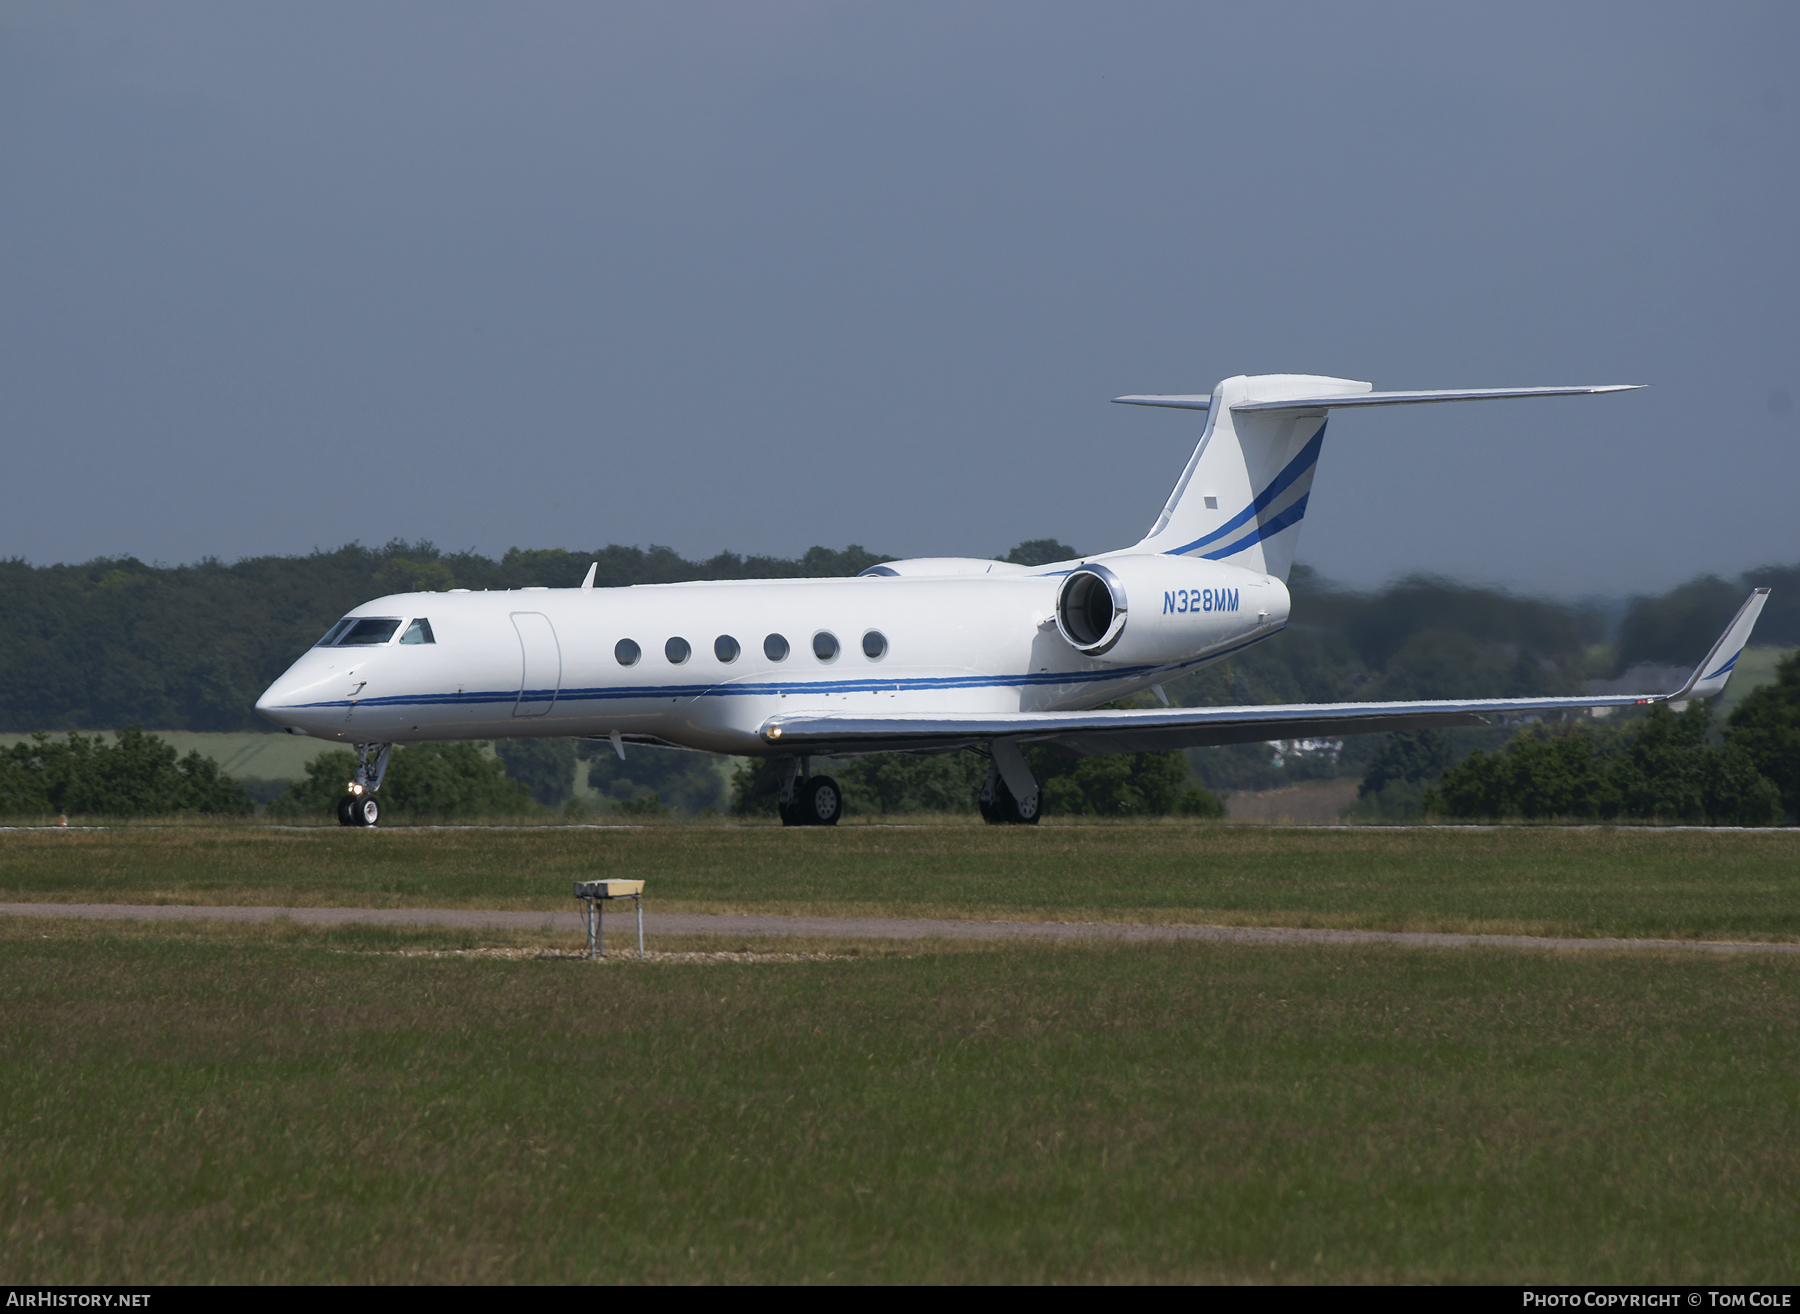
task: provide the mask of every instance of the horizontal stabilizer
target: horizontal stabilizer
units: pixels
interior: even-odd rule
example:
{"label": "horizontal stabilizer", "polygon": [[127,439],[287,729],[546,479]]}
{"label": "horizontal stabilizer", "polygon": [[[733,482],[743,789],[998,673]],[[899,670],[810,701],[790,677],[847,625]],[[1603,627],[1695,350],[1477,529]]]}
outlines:
{"label": "horizontal stabilizer", "polygon": [[1116,397],[1111,400],[1115,403],[1164,407],[1204,411],[1209,409],[1211,397],[1204,395],[1135,395]]}
{"label": "horizontal stabilizer", "polygon": [[[1402,405],[1441,402],[1597,394],[1633,390],[1645,385],[1606,385],[1594,386],[1415,391],[1409,392],[1367,392],[1343,395],[1241,402],[1230,407],[1234,413],[1257,412],[1304,411],[1358,407]],[[1130,397],[1117,400],[1138,400]]]}

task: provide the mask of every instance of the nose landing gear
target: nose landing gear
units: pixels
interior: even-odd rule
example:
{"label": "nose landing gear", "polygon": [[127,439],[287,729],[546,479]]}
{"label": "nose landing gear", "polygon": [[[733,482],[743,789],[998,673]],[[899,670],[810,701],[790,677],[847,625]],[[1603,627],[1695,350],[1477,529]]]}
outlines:
{"label": "nose landing gear", "polygon": [[353,827],[375,827],[379,821],[381,809],[374,796],[384,779],[393,744],[355,744],[358,755],[358,765],[345,794],[338,802],[336,811],[339,825]]}
{"label": "nose landing gear", "polygon": [[368,795],[347,794],[338,802],[337,813],[339,825],[375,827],[379,820],[380,808],[376,799]]}

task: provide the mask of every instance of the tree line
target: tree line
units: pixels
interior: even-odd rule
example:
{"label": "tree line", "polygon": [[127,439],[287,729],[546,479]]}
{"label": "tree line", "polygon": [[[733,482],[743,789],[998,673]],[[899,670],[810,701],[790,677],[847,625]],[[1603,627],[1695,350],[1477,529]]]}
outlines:
{"label": "tree line", "polygon": [[[889,558],[860,547],[814,548],[797,559],[723,554],[692,562],[667,549],[609,546],[590,552],[512,549],[498,559],[396,540],[384,546],[169,567],[123,558],[66,567],[0,561],[0,601],[10,622],[0,636],[0,725],[16,731],[87,730],[130,724],[213,731],[264,730],[252,701],[325,628],[356,604],[392,591],[574,585],[597,560],[599,586],[722,578],[846,576]],[[1754,584],[1775,587],[1755,637],[1760,644],[1800,645],[1800,566],[1758,568],[1731,582],[1710,575],[1628,602],[1611,617],[1601,606],[1535,599],[1421,574],[1369,592],[1342,589],[1301,564],[1290,577],[1294,620],[1283,635],[1165,688],[1176,704],[1195,705],[1581,693],[1588,678],[1615,676],[1642,661],[1682,665],[1698,659]],[[1362,776],[1365,820],[1413,815],[1431,788],[1440,814],[1466,807],[1526,808],[1530,791],[1492,783],[1548,758],[1529,744],[1548,732],[1492,726],[1414,741],[1402,736],[1347,736],[1339,753],[1277,760],[1265,744],[1110,758],[1034,760],[1051,811],[1119,815],[1215,811],[1219,794],[1326,776]],[[400,751],[383,794],[391,815],[498,815],[526,808],[573,809],[579,778],[616,810],[686,814],[753,812],[768,804],[743,778],[729,782],[708,755],[636,748],[621,763],[607,745],[541,739],[482,748]],[[82,736],[19,745],[6,753],[0,807],[11,813],[74,809],[129,815],[147,798],[169,811],[244,811],[229,780],[184,760],[163,762],[143,735],[112,745]],[[968,753],[926,757],[887,755],[833,765],[852,812],[971,810],[986,761]],[[349,766],[326,754],[272,806],[277,813],[306,814],[340,791]],[[1621,723],[1568,731],[1614,773],[1633,752],[1635,730]],[[1019,544],[1002,559],[1031,565],[1078,555],[1070,545],[1046,538]],[[149,774],[109,808],[90,807],[100,788],[132,762]],[[1646,795],[1618,786],[1583,795],[1629,816]],[[1710,752],[1744,733],[1735,725],[1698,731]],[[1757,771],[1775,781],[1785,769],[1765,754]],[[1483,770],[1486,794],[1458,782]],[[1580,749],[1559,746],[1551,756],[1565,766]]]}
{"label": "tree line", "polygon": [[[512,548],[498,559],[397,540],[376,548],[354,544],[300,556],[270,556],[172,566],[106,557],[75,565],[33,565],[19,558],[0,563],[0,731],[112,730],[129,724],[197,731],[264,730],[253,710],[254,699],[308,646],[352,606],[400,591],[573,586],[598,561],[598,586],[723,579],[847,576],[890,558],[853,544],[841,550],[815,547],[798,558],[722,554],[690,561],[668,548],[609,545],[589,551]],[[1759,568],[1732,582],[1706,575],[1662,594],[1632,599],[1615,627],[1597,607],[1532,599],[1421,575],[1369,593],[1338,589],[1302,565],[1293,571],[1294,622],[1282,638],[1177,686],[1187,701],[1457,696],[1463,694],[1560,692],[1642,662],[1696,661],[1753,584],[1776,587],[1757,632],[1757,643],[1800,646],[1800,566]],[[1032,563],[1074,553],[1068,544],[1038,539],[1015,547],[1005,558]]]}
{"label": "tree line", "polygon": [[705,561],[687,561],[667,547],[604,547],[591,552],[511,549],[497,561],[473,552],[444,553],[431,544],[395,541],[376,549],[355,544],[301,556],[273,556],[169,566],[129,558],[99,559],[78,565],[34,566],[18,558],[0,563],[0,675],[0,731],[110,730],[130,724],[194,731],[267,731],[253,709],[256,697],[336,620],[359,604],[388,593],[461,587],[475,590],[577,585],[595,561],[599,587],[689,580],[852,575],[885,559],[854,545],[840,551],[817,547],[796,559],[721,554]]}

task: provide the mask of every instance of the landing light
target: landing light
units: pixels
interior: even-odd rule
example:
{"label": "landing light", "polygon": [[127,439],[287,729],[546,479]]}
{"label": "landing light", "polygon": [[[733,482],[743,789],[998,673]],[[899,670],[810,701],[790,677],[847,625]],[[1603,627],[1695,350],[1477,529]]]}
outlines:
{"label": "landing light", "polygon": [[363,793],[364,788],[362,785],[353,781],[348,784],[347,788],[350,793],[354,795]]}
{"label": "landing light", "polygon": [[775,740],[781,738],[782,730],[780,726],[773,726],[768,729],[766,733],[769,740]]}

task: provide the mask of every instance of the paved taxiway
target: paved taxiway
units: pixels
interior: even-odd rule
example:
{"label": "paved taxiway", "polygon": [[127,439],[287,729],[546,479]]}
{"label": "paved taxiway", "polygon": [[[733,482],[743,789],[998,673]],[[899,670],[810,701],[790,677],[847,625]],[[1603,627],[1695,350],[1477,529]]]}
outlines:
{"label": "paved taxiway", "polygon": [[[894,939],[1031,939],[1053,941],[1114,940],[1148,942],[1187,941],[1244,944],[1396,944],[1429,947],[1487,947],[1542,950],[1617,950],[1678,949],[1723,953],[1800,953],[1800,944],[1636,939],[1575,938],[1291,928],[845,917],[644,913],[645,934]],[[473,928],[548,929],[581,933],[581,913],[446,909],[289,908],[256,906],[0,903],[0,916],[63,917],[110,920],[263,922],[284,919],[303,925],[355,924]],[[622,904],[612,915],[616,935],[636,923],[630,907]]]}

